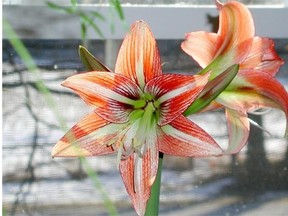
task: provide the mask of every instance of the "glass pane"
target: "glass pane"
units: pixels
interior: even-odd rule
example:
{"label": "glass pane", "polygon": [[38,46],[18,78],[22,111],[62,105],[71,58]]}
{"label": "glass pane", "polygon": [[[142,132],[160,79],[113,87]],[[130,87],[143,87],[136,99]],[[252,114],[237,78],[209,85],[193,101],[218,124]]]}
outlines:
{"label": "glass pane", "polygon": [[[3,118],[2,161],[2,170],[3,183],[2,203],[8,215],[84,215],[108,215],[100,191],[95,188],[94,183],[87,175],[77,158],[51,159],[51,149],[64,133],[55,115],[48,105],[43,95],[37,88],[35,76],[29,72],[9,42],[4,38],[3,43],[2,73],[3,101],[2,114]],[[187,215],[263,215],[284,215],[288,210],[288,156],[287,139],[282,138],[285,127],[285,118],[282,112],[272,109],[265,116],[255,117],[255,121],[260,122],[273,136],[255,127],[248,145],[239,155],[213,158],[184,158],[165,156],[162,180],[160,212],[160,216]],[[43,81],[49,89],[56,104],[55,108],[65,120],[68,127],[72,126],[86,114],[91,111],[78,96],[61,86],[61,82],[70,75],[85,71],[77,52],[78,46],[83,42],[79,39],[67,39],[63,37],[59,39],[42,39],[36,38],[23,40],[37,65]],[[116,206],[120,216],[135,215],[116,165],[116,156],[90,157],[89,162],[113,202]],[[164,71],[178,73],[196,72],[200,70],[199,66],[180,49],[182,40],[157,40]],[[193,121],[205,129],[220,143],[227,144],[228,136],[224,113],[216,111],[190,117]],[[87,47],[100,61],[111,64],[108,68],[113,68],[115,57],[122,40],[87,40]],[[153,1],[123,0],[122,4],[133,5],[181,5],[185,6],[215,4],[212,0]],[[28,5],[45,5],[45,1],[33,0],[3,0],[2,5],[26,5],[28,10],[34,10]],[[275,47],[281,58],[288,62],[288,44],[286,39],[276,39]],[[17,13],[11,13],[19,24],[20,30],[32,34],[37,27],[37,15],[32,17],[33,28],[24,28],[21,23],[26,20]],[[278,75],[279,80],[288,88],[288,64],[286,63],[281,69]],[[241,1],[255,5],[270,5],[284,4],[283,0],[267,1]],[[80,4],[105,4],[109,1],[97,1],[81,0]],[[60,20],[50,16],[45,22],[55,24]],[[53,0],[56,4],[69,5],[69,0]],[[66,23],[61,29],[69,37]],[[77,22],[72,28],[80,28]],[[51,26],[46,30],[53,31]]]}
{"label": "glass pane", "polygon": [[[77,159],[51,159],[51,148],[64,133],[42,95],[35,86],[35,79],[25,68],[8,41],[3,41],[3,142],[2,147],[3,205],[9,215],[83,215],[87,216],[98,215],[108,215],[103,203],[103,199],[91,180],[85,174]],[[288,210],[287,174],[288,170],[287,162],[288,158],[287,141],[282,137],[285,126],[285,119],[280,111],[272,110],[267,115],[261,116],[262,125],[274,136],[270,136],[256,128],[254,143],[254,150],[248,154],[247,147],[237,156],[230,156],[211,158],[196,158],[190,159],[175,157],[165,156],[161,194],[160,215],[235,215],[243,213],[249,215],[281,215]],[[35,40],[24,41],[40,70],[43,80],[50,90],[57,103],[57,109],[67,122],[67,126],[71,126],[90,111],[81,99],[59,85],[66,77],[84,70],[77,53],[77,48],[81,41],[75,40]],[[98,174],[100,181],[108,192],[110,198],[115,202],[120,216],[135,215],[116,166],[116,155],[95,157],[88,159],[92,167]],[[158,44],[162,59],[164,71],[183,73],[188,69],[197,72],[199,68],[194,61],[180,50],[181,40],[159,40]],[[207,130],[220,143],[227,143],[226,121],[223,112],[212,112],[192,117],[193,121]],[[93,54],[101,61],[105,61],[105,41],[91,41],[88,46]],[[277,51],[287,62],[287,39],[275,41]],[[288,87],[288,68],[286,63],[279,73],[279,79]],[[248,157],[253,160],[246,164]],[[121,40],[114,43],[120,44]]]}

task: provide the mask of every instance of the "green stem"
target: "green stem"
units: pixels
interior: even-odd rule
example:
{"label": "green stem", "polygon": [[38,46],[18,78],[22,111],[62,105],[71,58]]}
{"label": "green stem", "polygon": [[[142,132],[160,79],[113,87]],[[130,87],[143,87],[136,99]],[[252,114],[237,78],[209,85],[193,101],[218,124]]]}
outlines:
{"label": "green stem", "polygon": [[151,191],[151,195],[147,203],[146,209],[145,216],[157,216],[159,212],[159,203],[160,193],[161,181],[162,165],[164,154],[160,152],[159,154],[159,158],[157,175],[155,181],[152,186]]}

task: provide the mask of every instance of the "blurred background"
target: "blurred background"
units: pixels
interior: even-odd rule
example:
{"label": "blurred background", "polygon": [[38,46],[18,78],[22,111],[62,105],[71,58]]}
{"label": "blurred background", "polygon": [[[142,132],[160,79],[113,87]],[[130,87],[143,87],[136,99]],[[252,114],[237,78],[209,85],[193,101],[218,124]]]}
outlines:
{"label": "blurred background", "polygon": [[[64,134],[66,129],[72,126],[90,110],[81,99],[60,85],[65,78],[75,73],[85,71],[78,55],[78,45],[85,45],[93,55],[113,69],[119,48],[123,38],[131,23],[139,19],[147,21],[156,37],[161,56],[164,71],[171,73],[196,73],[199,69],[198,65],[181,50],[180,46],[186,32],[202,30],[209,31],[217,30],[218,13],[214,6],[214,1],[205,0],[181,1],[174,0],[166,1],[149,0],[145,1],[120,1],[120,5],[115,1],[77,1],[61,0],[63,1],[2,0],[3,18],[14,30],[29,52],[37,67],[28,70],[25,59],[20,57],[16,47],[11,44],[11,38],[15,38],[3,24],[2,95],[3,136],[2,141],[2,191],[3,215],[109,215],[101,189],[105,191],[120,215],[135,215],[117,169],[115,155],[89,158],[88,161],[101,185],[96,187],[98,181],[87,175],[86,168],[77,158],[71,159],[51,158],[51,150],[54,145]],[[162,176],[160,215],[265,215],[270,213],[274,215],[285,215],[288,211],[288,142],[283,136],[285,129],[285,115],[278,110],[270,109],[262,115],[253,115],[249,117],[264,127],[268,132],[252,126],[248,145],[238,155],[213,158],[184,158],[169,156],[164,156],[164,168]],[[277,52],[284,60],[288,61],[288,35],[285,21],[288,17],[287,1],[279,0],[247,0],[242,2],[249,5],[255,21],[257,35],[274,38]],[[225,148],[228,141],[226,122],[223,110],[191,116],[191,119],[208,132]],[[286,63],[278,74],[278,78],[288,89],[288,64]],[[41,85],[45,85],[45,90],[41,89]]]}

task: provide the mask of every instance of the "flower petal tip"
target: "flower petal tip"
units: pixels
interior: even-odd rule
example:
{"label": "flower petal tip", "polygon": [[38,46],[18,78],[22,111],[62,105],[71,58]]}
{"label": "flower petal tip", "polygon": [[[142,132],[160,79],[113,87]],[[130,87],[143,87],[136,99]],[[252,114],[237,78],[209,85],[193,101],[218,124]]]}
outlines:
{"label": "flower petal tip", "polygon": [[73,91],[74,87],[78,86],[77,83],[80,83],[80,78],[78,81],[77,79],[78,75],[73,75],[69,77],[68,78],[61,82],[61,86],[72,89]]}
{"label": "flower petal tip", "polygon": [[84,149],[79,147],[79,146],[67,143],[60,140],[54,147],[51,153],[52,158],[57,157],[78,157],[87,156],[91,156],[91,153],[88,151]]}
{"label": "flower petal tip", "polygon": [[70,78],[67,78],[67,79],[61,82],[61,86],[66,87],[68,87],[68,81],[66,81]]}
{"label": "flower petal tip", "polygon": [[143,20],[139,20],[135,22],[137,23],[141,23],[147,25],[145,21]]}
{"label": "flower petal tip", "polygon": [[68,144],[63,142],[60,140],[53,148],[51,154],[52,158],[56,157],[60,157],[62,156],[61,153],[62,150],[66,148],[64,147],[68,145]]}
{"label": "flower petal tip", "polygon": [[219,157],[225,155],[225,151],[219,146],[212,146],[214,147],[210,147],[209,151],[208,149],[206,154],[209,158],[210,156],[213,157]]}
{"label": "flower petal tip", "polygon": [[225,153],[223,149],[219,147],[220,148],[216,148],[218,149],[214,151],[214,153],[215,155],[213,156],[223,156]]}
{"label": "flower petal tip", "polygon": [[215,4],[218,10],[221,10],[223,6],[223,2],[222,4],[219,0],[215,0]]}

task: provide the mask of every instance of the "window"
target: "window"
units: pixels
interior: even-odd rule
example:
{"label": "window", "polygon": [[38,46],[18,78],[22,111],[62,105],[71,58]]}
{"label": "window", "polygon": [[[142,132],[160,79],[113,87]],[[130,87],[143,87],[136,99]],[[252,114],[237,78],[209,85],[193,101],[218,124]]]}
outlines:
{"label": "window", "polygon": [[[35,77],[29,73],[4,34],[3,45],[3,158],[3,205],[9,215],[81,215],[107,215],[101,194],[86,174],[78,159],[52,159],[50,153],[53,145],[64,134],[55,115],[47,105],[45,98],[37,89]],[[240,154],[234,157],[195,159],[186,159],[168,156],[165,158],[162,185],[160,215],[181,215],[185,214],[230,215],[246,212],[252,214],[259,211],[265,214],[283,215],[287,210],[287,199],[288,157],[287,140],[282,138],[285,125],[283,113],[272,109],[268,115],[253,118],[264,126],[273,136],[253,127],[254,140],[258,147],[245,148]],[[84,70],[77,53],[78,45],[82,43],[81,38],[79,17],[48,8],[43,1],[3,0],[3,17],[9,21],[28,49],[41,72],[41,77],[49,89],[56,103],[55,109],[59,112],[69,128],[90,111],[79,98],[60,86],[65,77]],[[149,23],[157,39],[165,71],[180,73],[199,70],[195,62],[180,50],[180,45],[186,32],[201,30],[211,31],[213,20],[217,13],[212,1],[175,1],[130,1],[122,1],[126,21],[128,25],[138,19],[144,19]],[[287,24],[288,16],[287,1],[246,0],[242,2],[251,6],[251,10],[255,20],[257,35],[275,38],[277,53],[288,62]],[[92,167],[97,172],[100,181],[119,211],[119,215],[135,215],[116,167],[115,157],[103,156],[88,159]],[[125,25],[114,17],[115,32],[111,32],[109,22],[99,21],[98,25],[103,32],[105,40],[92,30],[88,28],[86,45],[95,56],[113,69],[119,45],[126,31]],[[208,131],[221,143],[227,143],[226,123],[222,112],[214,112],[192,117],[194,121]],[[109,8],[106,1],[95,1],[81,0],[81,6],[84,11],[96,10],[104,14],[109,14]],[[288,66],[286,62],[279,73],[279,79],[288,88]],[[62,5],[70,5],[70,0],[52,1]]]}

